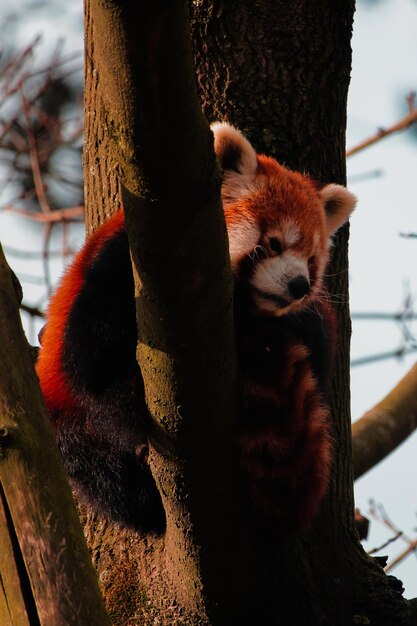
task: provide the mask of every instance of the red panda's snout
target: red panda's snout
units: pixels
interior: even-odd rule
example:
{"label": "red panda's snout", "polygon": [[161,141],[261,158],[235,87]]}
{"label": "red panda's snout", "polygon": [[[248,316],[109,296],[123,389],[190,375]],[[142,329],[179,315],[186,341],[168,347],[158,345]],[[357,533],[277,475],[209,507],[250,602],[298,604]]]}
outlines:
{"label": "red panda's snout", "polygon": [[258,251],[254,261],[252,273],[249,280],[253,296],[253,301],[258,313],[269,315],[281,315],[296,311],[307,306],[312,297],[316,295],[320,287],[321,279],[318,275],[313,262],[295,253],[290,248],[272,256],[268,255],[268,250],[264,247],[265,253],[262,258]]}
{"label": "red panda's snout", "polygon": [[310,292],[310,282],[308,278],[303,275],[299,275],[289,281],[287,286],[290,294],[295,300],[300,300]]}

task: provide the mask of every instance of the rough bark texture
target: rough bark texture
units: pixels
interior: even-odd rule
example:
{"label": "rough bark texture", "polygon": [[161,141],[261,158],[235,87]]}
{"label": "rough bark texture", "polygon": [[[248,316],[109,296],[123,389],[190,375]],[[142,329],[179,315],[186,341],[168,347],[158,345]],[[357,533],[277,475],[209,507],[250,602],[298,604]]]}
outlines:
{"label": "rough bark texture", "polygon": [[[279,537],[265,536],[250,526],[238,473],[231,406],[226,396],[233,391],[230,322],[229,276],[225,267],[224,241],[216,203],[218,190],[206,128],[195,108],[187,49],[184,6],[182,2],[134,3],[86,1],[86,194],[90,227],[120,205],[119,185],[124,184],[133,256],[136,264],[141,341],[138,356],[144,370],[149,406],[163,428],[155,430],[158,446],[152,453],[152,468],[162,489],[169,527],[164,538],[141,537],[87,517],[86,530],[113,623],[121,626],[152,623],[227,626],[235,624],[344,625],[367,622],[385,626],[413,623],[413,605],[404,601],[378,566],[362,552],[354,530],[349,411],[348,359],[350,330],[347,302],[347,228],[337,239],[330,286],[341,302],[338,308],[341,328],[334,390],[335,440],[334,479],[329,497],[313,530],[300,540],[284,546]],[[209,120],[227,119],[245,131],[258,149],[275,155],[291,167],[303,170],[324,181],[345,182],[344,139],[346,100],[350,69],[350,36],[353,8],[351,0],[287,3],[273,0],[230,2],[199,0],[191,5],[195,58],[201,101]],[[200,379],[204,371],[210,372],[205,384]],[[219,382],[224,374],[224,390],[220,393]],[[190,275],[189,259],[197,261]],[[172,302],[178,303],[178,313],[172,310]]]}
{"label": "rough bark texture", "polygon": [[29,348],[24,335],[18,311],[18,300],[10,271],[0,246],[0,345],[3,353],[0,363],[0,623],[5,626],[41,626],[69,626],[75,624],[88,624],[102,626],[109,624],[100,595],[95,574],[91,564],[66,476],[42,399]]}
{"label": "rough bark texture", "polygon": [[[193,31],[198,79],[203,108],[209,119],[224,118],[244,129],[259,151],[271,153],[288,166],[304,171],[322,181],[345,183],[345,118],[351,59],[350,38],[354,3],[350,1],[287,4],[283,2],[242,2],[238,4],[204,1],[193,4]],[[279,592],[278,611],[283,610],[288,624],[302,624],[308,614],[308,624],[348,624],[368,619],[379,624],[395,624],[412,619],[408,603],[396,604],[401,598],[391,591],[381,570],[364,555],[354,530],[350,432],[349,359],[350,327],[348,304],[347,244],[348,231],[347,227],[336,239],[329,283],[330,291],[338,303],[339,343],[332,398],[335,446],[332,487],[320,517],[311,533],[284,554],[278,552],[273,555],[288,579],[275,582]],[[296,574],[288,576],[297,562]],[[303,588],[303,599],[297,594]]]}
{"label": "rough bark texture", "polygon": [[[106,137],[103,163],[117,162],[124,188],[123,200],[137,274],[137,305],[140,334],[138,353],[149,407],[155,419],[154,446],[151,450],[151,465],[163,497],[168,525],[164,539],[146,538],[158,556],[158,573],[151,584],[148,575],[141,578],[147,595],[161,607],[171,603],[172,595],[195,620],[206,621],[206,614],[247,618],[248,607],[260,599],[262,577],[253,575],[260,568],[259,553],[251,548],[253,544],[243,512],[244,502],[237,451],[237,433],[234,409],[234,353],[232,323],[232,288],[223,214],[219,198],[220,180],[214,155],[212,136],[201,113],[195,88],[186,4],[181,2],[143,6],[90,2],[87,29],[94,46],[87,49],[87,75],[90,60],[94,60],[94,75],[98,81],[91,93],[87,91],[87,146],[92,146],[97,111],[101,112],[103,127],[115,131]],[[141,554],[143,540],[131,534],[130,539]],[[94,202],[96,177],[87,196],[87,204]],[[129,99],[117,86],[129,83]],[[109,47],[108,32],[116,38],[115,46]],[[106,591],[106,598],[113,597],[113,587]],[[86,171],[92,155],[86,153]],[[248,601],[242,604],[242,590]]]}
{"label": "rough bark texture", "polygon": [[354,479],[357,479],[382,460],[406,439],[417,428],[417,365],[414,365],[408,373],[384,399],[371,409],[360,419],[352,425],[353,460]]}

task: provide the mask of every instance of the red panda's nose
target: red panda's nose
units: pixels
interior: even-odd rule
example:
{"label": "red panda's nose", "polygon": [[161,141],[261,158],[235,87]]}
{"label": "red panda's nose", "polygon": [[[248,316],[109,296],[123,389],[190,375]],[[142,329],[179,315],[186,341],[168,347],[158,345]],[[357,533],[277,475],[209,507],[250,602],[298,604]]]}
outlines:
{"label": "red panda's nose", "polygon": [[299,275],[288,282],[288,290],[291,296],[295,299],[300,299],[306,295],[310,292],[310,284],[307,278],[303,275]]}

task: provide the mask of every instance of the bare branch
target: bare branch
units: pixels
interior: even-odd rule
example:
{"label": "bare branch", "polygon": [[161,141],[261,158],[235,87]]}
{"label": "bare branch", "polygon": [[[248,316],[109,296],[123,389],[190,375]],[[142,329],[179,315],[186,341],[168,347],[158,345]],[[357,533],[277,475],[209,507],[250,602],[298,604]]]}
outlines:
{"label": "bare branch", "polygon": [[[9,254],[26,258],[40,258],[43,262],[43,276],[20,276],[22,281],[41,285],[51,292],[51,280],[49,274],[49,263],[51,255],[49,248],[52,229],[56,223],[62,224],[62,250],[65,256],[71,253],[68,247],[68,224],[81,220],[84,214],[81,197],[82,186],[80,140],[82,133],[81,111],[72,120],[62,115],[62,104],[68,101],[72,90],[64,84],[65,78],[79,69],[77,61],[82,58],[79,52],[62,56],[62,41],[58,42],[48,61],[40,66],[36,62],[36,46],[41,38],[37,37],[22,51],[15,55],[7,64],[0,68],[0,104],[2,115],[0,123],[0,148],[6,166],[2,175],[2,192],[7,191],[7,186],[20,187],[19,193],[11,199],[9,193],[8,204],[2,209],[43,224],[44,228],[42,249],[37,253],[26,253],[10,247]],[[67,176],[68,163],[60,167],[54,158],[62,148],[76,151],[79,157],[77,170],[78,180],[71,170]],[[73,206],[56,209],[61,200],[57,190],[65,185],[65,194],[73,193]],[[42,308],[35,304],[21,306],[31,319],[43,315]]]}
{"label": "bare branch", "polygon": [[361,142],[346,152],[346,157],[349,157],[376,143],[385,137],[408,128],[417,121],[417,108],[413,105],[412,110],[404,117],[396,123],[388,128],[387,129],[381,128],[373,135],[367,139]]}
{"label": "bare branch", "polygon": [[20,305],[20,309],[25,312],[29,314],[32,317],[36,317],[45,318],[45,313],[42,311],[37,307],[30,306],[25,304],[26,303],[21,303]]}
{"label": "bare branch", "polygon": [[412,233],[400,233],[400,236],[404,238],[417,238],[417,233],[410,232]]}
{"label": "bare branch", "polygon": [[355,367],[375,362],[389,359],[394,358],[400,359],[409,354],[411,354],[417,351],[417,347],[401,347],[396,350],[386,352],[357,358],[351,360],[351,367]]}
{"label": "bare branch", "polygon": [[381,177],[384,175],[384,171],[380,169],[375,169],[377,170],[372,170],[367,172],[352,174],[349,175],[349,183],[357,183],[366,182],[372,179]]}
{"label": "bare branch", "polygon": [[389,563],[384,568],[386,574],[397,566],[409,555],[416,552],[417,548],[417,540],[413,540],[400,530],[389,517],[382,504],[377,504],[371,499],[369,513],[375,520],[395,533],[393,537],[389,539],[382,545],[378,548],[372,550],[367,554],[371,554],[384,548],[391,543],[400,538],[408,544],[406,548],[402,551]]}
{"label": "bare branch", "polygon": [[48,295],[50,295],[52,291],[52,286],[49,269],[49,261],[48,252],[50,239],[51,239],[53,224],[52,222],[47,222],[44,227],[43,248],[42,256],[43,260],[44,279],[47,290]]}
{"label": "bare branch", "polygon": [[385,571],[387,573],[392,570],[402,562],[405,558],[411,554],[416,552],[417,548],[417,540],[410,542],[410,545],[401,552],[386,566]]}
{"label": "bare branch", "polygon": [[1,543],[0,560],[2,609],[6,601],[8,606],[19,607],[19,624],[40,623],[46,626],[60,624],[111,624],[104,610],[97,583],[63,466],[42,398],[29,349],[22,329],[18,311],[20,295],[0,246],[0,343],[3,349],[0,364],[0,513]]}
{"label": "bare branch", "polygon": [[393,313],[371,312],[358,312],[356,313],[351,313],[351,318],[358,320],[370,320],[374,321],[379,320],[391,320],[396,321],[413,320],[417,320],[417,314],[408,312]]}
{"label": "bare branch", "polygon": [[352,425],[353,460],[354,478],[357,479],[383,459],[390,453],[414,431],[417,425],[417,365],[414,365],[408,373],[386,397],[360,419]]}
{"label": "bare branch", "polygon": [[29,103],[23,84],[21,88],[23,108],[22,108],[26,121],[27,129],[27,135],[29,146],[29,150],[33,175],[35,186],[36,194],[41,208],[44,213],[48,213],[51,212],[51,208],[47,199],[45,191],[45,187],[42,180],[39,158],[32,122],[29,112]]}
{"label": "bare branch", "polygon": [[368,551],[368,554],[371,555],[375,554],[375,553],[380,551],[395,541],[403,535],[402,531],[398,531],[397,533],[385,541],[383,544]]}
{"label": "bare branch", "polygon": [[50,213],[44,214],[38,212],[34,212],[13,206],[7,205],[4,209],[26,217],[35,221],[48,223],[49,222],[70,222],[75,221],[79,222],[79,218],[84,216],[84,206],[81,205],[73,207],[69,207],[61,209],[56,209]]}

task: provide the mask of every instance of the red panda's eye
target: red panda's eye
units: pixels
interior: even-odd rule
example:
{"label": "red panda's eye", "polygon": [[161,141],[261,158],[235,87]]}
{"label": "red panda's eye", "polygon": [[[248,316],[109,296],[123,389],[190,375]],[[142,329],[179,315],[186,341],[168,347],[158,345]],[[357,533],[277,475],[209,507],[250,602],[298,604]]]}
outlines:
{"label": "red panda's eye", "polygon": [[315,256],[311,256],[308,261],[309,266],[310,265],[314,265],[316,262],[316,258]]}
{"label": "red panda's eye", "polygon": [[280,255],[282,252],[282,247],[281,243],[278,238],[272,237],[269,240],[269,244],[271,249],[275,254]]}

